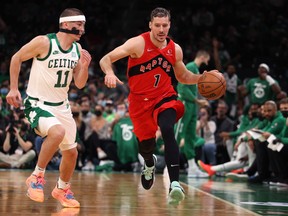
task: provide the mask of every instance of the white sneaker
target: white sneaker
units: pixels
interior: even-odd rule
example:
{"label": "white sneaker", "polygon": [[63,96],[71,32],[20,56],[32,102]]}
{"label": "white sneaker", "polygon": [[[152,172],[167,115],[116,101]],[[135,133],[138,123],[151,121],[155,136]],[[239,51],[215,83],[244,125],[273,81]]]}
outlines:
{"label": "white sneaker", "polygon": [[82,167],[82,170],[85,171],[94,171],[95,169],[95,165],[90,161],[88,161],[85,165],[86,166]]}
{"label": "white sneaker", "polygon": [[108,164],[114,164],[114,161],[110,160],[100,160],[99,166],[102,166]]}
{"label": "white sneaker", "polygon": [[185,196],[184,189],[180,186],[179,182],[175,181],[173,181],[170,186],[169,192],[168,203],[174,205],[178,205],[183,199],[184,201]]}
{"label": "white sneaker", "polygon": [[230,172],[225,175],[226,177],[235,181],[247,181],[248,179],[248,175],[246,174],[239,174]]}
{"label": "white sneaker", "polygon": [[146,164],[145,164],[143,169],[141,173],[141,182],[144,189],[148,190],[153,186],[155,179],[155,166],[157,162],[157,158],[156,155],[153,154],[154,166],[150,167],[147,167]]}
{"label": "white sneaker", "polygon": [[189,170],[188,168],[188,178],[209,178],[209,177],[208,173],[204,172],[199,169]]}

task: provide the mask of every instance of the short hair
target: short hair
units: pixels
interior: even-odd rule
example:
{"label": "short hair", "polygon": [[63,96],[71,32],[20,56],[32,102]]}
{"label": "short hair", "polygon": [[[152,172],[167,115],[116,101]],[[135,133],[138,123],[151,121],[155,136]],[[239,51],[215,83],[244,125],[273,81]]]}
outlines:
{"label": "short hair", "polygon": [[220,99],[219,101],[218,99],[217,108],[219,104],[220,105],[224,105],[226,109],[228,109],[228,105],[227,104],[224,100]]}
{"label": "short hair", "polygon": [[76,8],[68,8],[64,10],[60,15],[60,17],[74,16],[77,15],[84,15],[82,11]]}
{"label": "short hair", "polygon": [[198,52],[197,50],[196,57],[205,56],[205,57],[210,56],[209,52],[205,50],[199,50]]}
{"label": "short hair", "polygon": [[279,103],[280,104],[288,104],[288,98],[286,97],[287,98],[282,98]]}
{"label": "short hair", "polygon": [[156,8],[151,12],[150,18],[151,22],[155,17],[168,17],[170,22],[171,17],[170,12],[170,11],[167,10],[167,9],[160,7],[158,7]]}
{"label": "short hair", "polygon": [[275,101],[269,100],[265,102],[264,105],[267,105],[272,107],[277,110],[277,103],[276,105]]}

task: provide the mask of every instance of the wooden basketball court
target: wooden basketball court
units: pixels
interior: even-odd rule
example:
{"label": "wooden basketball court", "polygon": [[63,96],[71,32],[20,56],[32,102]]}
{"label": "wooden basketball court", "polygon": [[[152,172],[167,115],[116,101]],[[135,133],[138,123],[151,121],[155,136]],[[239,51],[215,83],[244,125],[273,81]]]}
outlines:
{"label": "wooden basketball court", "polygon": [[72,190],[76,198],[81,204],[81,209],[76,209],[62,208],[60,204],[52,198],[50,194],[57,180],[58,172],[46,172],[45,178],[46,182],[44,191],[45,193],[45,200],[42,204],[32,201],[25,195],[26,191],[25,181],[32,171],[2,170],[0,174],[1,175],[0,182],[1,187],[0,192],[0,215],[84,215],[119,215],[123,216],[138,215],[172,215],[190,215],[204,216],[215,215],[231,215],[235,216],[240,215],[257,215],[257,214],[215,196],[209,193],[183,183],[182,185],[186,192],[186,197],[184,201],[177,206],[172,206],[167,204],[168,186],[169,184],[167,175],[157,175],[155,184],[151,190],[147,191],[143,189],[140,182],[140,173],[106,173],[84,172],[76,172],[73,177],[72,184]]}

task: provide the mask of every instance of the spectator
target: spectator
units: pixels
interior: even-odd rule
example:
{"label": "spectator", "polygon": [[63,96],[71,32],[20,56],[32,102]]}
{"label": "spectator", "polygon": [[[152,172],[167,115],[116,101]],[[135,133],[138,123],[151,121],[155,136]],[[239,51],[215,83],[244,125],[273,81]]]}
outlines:
{"label": "spectator", "polygon": [[274,162],[275,166],[274,172],[275,178],[271,180],[270,184],[271,184],[279,186],[288,186],[288,165],[287,161],[288,153],[288,118],[288,98],[283,98],[280,102],[280,110],[284,118],[286,118],[286,124],[279,135],[275,137],[271,137],[270,145],[268,145],[268,151],[270,152],[271,160]]}
{"label": "spectator", "polygon": [[202,148],[202,161],[204,161],[208,164],[216,164],[216,151],[215,138],[214,134],[216,130],[216,126],[215,122],[210,119],[211,115],[210,110],[208,107],[201,107],[199,111],[199,118],[196,125],[196,129],[197,135],[205,139],[205,143]]}
{"label": "spectator", "polygon": [[228,110],[228,107],[224,100],[219,100],[216,109],[216,115],[212,116],[210,119],[216,123],[216,130],[214,134],[215,135],[216,151],[216,164],[221,164],[230,161],[232,156],[233,148],[233,143],[229,140],[225,140],[221,137],[219,136],[221,132],[226,131],[226,132],[230,132],[234,130],[234,122],[226,115]]}
{"label": "spectator", "polygon": [[129,114],[125,104],[121,103],[117,105],[116,111],[117,119],[117,123],[114,125],[112,133],[112,140],[116,142],[117,148],[117,154],[119,158],[119,162],[115,161],[114,170],[118,171],[122,170],[127,171],[131,171],[133,170],[133,166],[137,161],[138,163],[138,143],[137,139],[135,135],[132,131],[133,131],[133,125],[129,116]]}
{"label": "spectator", "polygon": [[258,128],[263,131],[262,135],[261,137],[265,140],[255,140],[256,159],[257,165],[258,175],[250,178],[249,181],[251,183],[261,183],[264,181],[268,181],[271,176],[271,172],[270,167],[271,165],[272,170],[275,170],[275,165],[272,160],[270,156],[270,151],[268,148],[268,143],[267,141],[270,135],[271,137],[272,133],[275,137],[276,136],[280,135],[281,131],[285,126],[285,122],[286,120],[282,115],[281,113],[277,111],[277,106],[275,102],[273,101],[267,101],[264,105],[266,116],[267,121],[263,124],[262,125],[262,126]]}
{"label": "spectator", "polygon": [[256,126],[259,122],[257,114],[259,106],[258,104],[253,104],[250,108],[247,116],[243,116],[241,123],[238,129],[235,131],[229,133],[227,132],[222,132],[218,135],[226,139],[230,138],[234,136],[240,135],[237,140],[234,147],[235,158],[232,160],[223,164],[220,164],[212,166],[207,164],[203,163],[203,161],[198,161],[198,163],[202,169],[208,173],[210,177],[214,175],[218,172],[228,171],[235,170],[242,168],[246,166],[251,166],[254,161],[256,156],[255,155],[253,151],[255,149],[251,149],[247,142],[248,141],[244,142],[243,138],[248,130]]}
{"label": "spectator", "polygon": [[113,101],[109,99],[107,101],[106,99],[105,108],[105,119],[110,123],[112,123],[113,122],[115,118],[114,105]]}
{"label": "spectator", "polygon": [[255,103],[262,104],[269,100],[273,100],[275,99],[280,100],[280,99],[285,97],[286,96],[285,92],[281,91],[281,87],[279,86],[278,82],[269,75],[270,69],[268,65],[264,63],[261,63],[258,68],[258,77],[250,79],[244,87],[244,85],[240,86],[239,87],[240,93],[241,91],[243,97],[248,95],[249,99],[249,103]]}
{"label": "spectator", "polygon": [[258,113],[260,108],[258,104],[252,104],[249,109],[248,113],[243,115],[240,121],[240,123],[237,129],[233,131],[229,132],[224,131],[220,133],[219,132],[219,136],[225,140],[232,139],[234,144],[240,135],[250,129],[255,127],[259,124]]}
{"label": "spectator", "polygon": [[241,81],[238,77],[236,73],[236,66],[228,62],[227,67],[225,72],[220,57],[219,49],[220,43],[217,39],[214,38],[212,42],[213,44],[213,54],[216,67],[219,71],[223,72],[226,82],[226,92],[224,96],[224,99],[228,106],[228,116],[233,119],[237,118],[239,114],[239,110],[242,110],[243,106],[239,97],[238,87],[241,85]]}
{"label": "spectator", "polygon": [[1,147],[0,158],[0,162],[4,162],[10,165],[11,168],[22,168],[26,166],[31,168],[28,163],[32,161],[35,158],[36,154],[35,150],[33,149],[34,145],[33,146],[35,137],[32,134],[29,129],[29,125],[27,125],[23,120],[21,121],[13,122],[6,127],[6,136],[4,142]]}

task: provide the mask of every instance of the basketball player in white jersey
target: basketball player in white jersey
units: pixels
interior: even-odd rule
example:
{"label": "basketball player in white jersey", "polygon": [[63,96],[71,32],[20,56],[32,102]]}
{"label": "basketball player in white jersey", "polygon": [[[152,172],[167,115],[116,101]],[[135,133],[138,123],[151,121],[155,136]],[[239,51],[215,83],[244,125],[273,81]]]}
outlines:
{"label": "basketball player in white jersey", "polygon": [[80,89],[84,87],[88,78],[88,69],[91,59],[90,54],[85,50],[77,42],[85,32],[85,16],[81,11],[75,8],[68,8],[61,13],[59,21],[59,32],[51,34],[37,36],[25,45],[17,52],[12,56],[10,67],[10,91],[7,96],[7,102],[16,108],[20,106],[22,101],[20,93],[18,89],[18,80],[22,62],[33,59],[27,90],[27,97],[24,101],[25,111],[25,115],[35,132],[45,138],[41,148],[36,167],[31,176],[27,178],[26,183],[28,188],[27,194],[32,200],[43,203],[44,199],[43,187],[45,183],[44,178],[45,168],[59,147],[62,152],[62,159],[60,167],[60,174],[56,186],[52,192],[52,196],[59,201],[65,207],[80,207],[80,203],[75,199],[70,189],[70,180],[73,174],[77,158],[76,141],[76,125],[73,119],[68,99],[68,92],[70,83],[73,79],[76,86]]}

